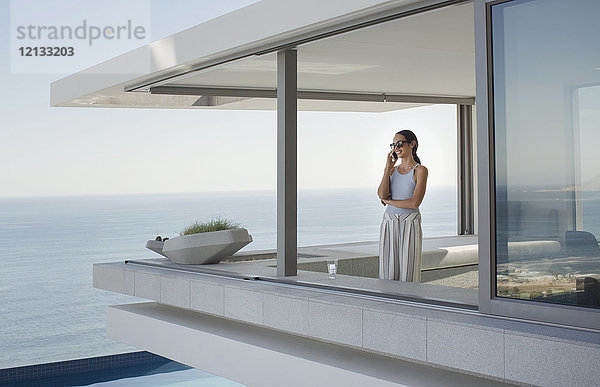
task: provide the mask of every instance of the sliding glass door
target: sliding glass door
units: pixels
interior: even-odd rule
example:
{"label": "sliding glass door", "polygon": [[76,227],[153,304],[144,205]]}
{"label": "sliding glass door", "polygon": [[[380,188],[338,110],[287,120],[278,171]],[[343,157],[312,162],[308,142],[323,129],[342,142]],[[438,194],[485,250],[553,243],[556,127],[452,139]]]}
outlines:
{"label": "sliding glass door", "polygon": [[491,275],[489,288],[493,311],[528,317],[527,307],[531,306],[529,317],[539,316],[560,322],[569,320],[564,318],[565,309],[535,309],[535,305],[566,305],[590,311],[600,308],[600,169],[600,65],[600,25],[596,22],[600,11],[600,2],[593,0],[568,1],[564,0],[518,0],[484,2],[486,35],[486,78],[478,74],[478,82],[486,82],[490,150],[489,169],[490,189],[489,194]]}

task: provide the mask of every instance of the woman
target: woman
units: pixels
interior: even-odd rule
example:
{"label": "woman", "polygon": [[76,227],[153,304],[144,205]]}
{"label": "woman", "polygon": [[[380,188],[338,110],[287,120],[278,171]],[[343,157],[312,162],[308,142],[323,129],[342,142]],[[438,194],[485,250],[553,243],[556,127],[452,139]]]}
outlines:
{"label": "woman", "polygon": [[[426,167],[420,164],[420,160],[417,154],[418,142],[414,133],[409,130],[403,130],[395,134],[393,141],[390,145],[392,149],[387,155],[386,163],[382,180],[378,189],[378,195],[383,205],[387,206],[380,229],[379,256],[379,278],[383,279],[416,282],[420,282],[421,256],[422,242],[421,219],[419,208],[425,194],[428,171]],[[395,163],[399,158],[400,163],[397,167]]]}

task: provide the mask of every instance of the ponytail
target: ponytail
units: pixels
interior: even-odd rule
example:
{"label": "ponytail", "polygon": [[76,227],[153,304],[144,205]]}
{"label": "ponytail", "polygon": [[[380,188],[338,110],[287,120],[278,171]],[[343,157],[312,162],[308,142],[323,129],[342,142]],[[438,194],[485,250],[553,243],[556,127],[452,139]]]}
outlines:
{"label": "ponytail", "polygon": [[396,133],[397,134],[403,135],[408,141],[412,143],[414,140],[415,144],[415,145],[412,149],[412,155],[415,161],[419,164],[421,164],[420,158],[418,157],[417,153],[418,145],[418,141],[416,136],[412,131],[408,130],[403,130]]}
{"label": "ponytail", "polygon": [[419,164],[421,164],[420,158],[417,155],[417,146],[415,146],[412,151],[412,154],[415,161]]}

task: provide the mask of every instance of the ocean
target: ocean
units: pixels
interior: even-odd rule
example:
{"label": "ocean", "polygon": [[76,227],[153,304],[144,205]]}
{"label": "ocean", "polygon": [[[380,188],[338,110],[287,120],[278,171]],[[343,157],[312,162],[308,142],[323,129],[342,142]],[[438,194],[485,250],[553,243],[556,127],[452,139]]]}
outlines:
{"label": "ocean", "polygon": [[[219,216],[233,220],[249,230],[254,240],[242,250],[274,249],[276,245],[276,195],[274,191],[198,193],[0,199],[0,349],[0,368],[6,368],[127,352],[137,349],[107,339],[105,332],[105,307],[112,304],[140,302],[139,299],[92,288],[92,265],[96,263],[121,261],[132,259],[157,258],[156,254],[144,248],[146,241],[159,235],[173,237],[191,222]],[[334,190],[300,190],[298,194],[298,246],[377,240],[383,208],[376,195],[375,188]],[[430,187],[421,207],[424,237],[456,234],[456,188]]]}

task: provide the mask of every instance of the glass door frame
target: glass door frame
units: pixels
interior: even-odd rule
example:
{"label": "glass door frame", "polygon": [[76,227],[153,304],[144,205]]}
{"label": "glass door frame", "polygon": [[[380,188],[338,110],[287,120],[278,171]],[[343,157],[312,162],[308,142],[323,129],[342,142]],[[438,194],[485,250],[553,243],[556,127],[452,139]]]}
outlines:
{"label": "glass door frame", "polygon": [[479,247],[479,309],[480,313],[531,320],[565,326],[596,330],[600,330],[600,310],[577,306],[554,304],[546,304],[533,301],[496,297],[496,204],[495,200],[496,184],[494,129],[494,95],[492,53],[492,36],[491,9],[494,5],[521,0],[474,0],[476,87],[477,128],[477,154],[479,233],[478,241]]}

